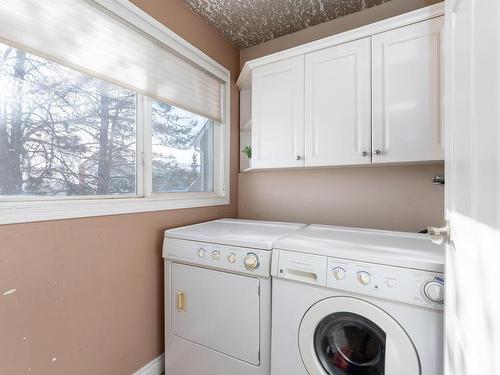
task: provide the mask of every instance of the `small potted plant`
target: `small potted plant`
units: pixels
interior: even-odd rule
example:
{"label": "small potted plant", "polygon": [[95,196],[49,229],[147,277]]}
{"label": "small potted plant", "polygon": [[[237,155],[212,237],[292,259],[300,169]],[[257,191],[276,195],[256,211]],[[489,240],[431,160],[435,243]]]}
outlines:
{"label": "small potted plant", "polygon": [[252,155],[252,150],[251,146],[247,146],[249,145],[245,146],[241,152],[249,159],[251,159]]}

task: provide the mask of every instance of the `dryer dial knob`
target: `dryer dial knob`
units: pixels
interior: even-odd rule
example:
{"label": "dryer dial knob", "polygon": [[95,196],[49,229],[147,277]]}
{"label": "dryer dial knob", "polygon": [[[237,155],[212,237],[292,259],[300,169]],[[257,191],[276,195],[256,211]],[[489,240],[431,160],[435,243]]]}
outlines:
{"label": "dryer dial knob", "polygon": [[345,271],[343,268],[339,267],[336,267],[332,270],[334,278],[339,281],[343,280],[345,277]]}
{"label": "dryer dial knob", "polygon": [[432,302],[442,304],[444,301],[444,284],[436,280],[432,280],[425,283],[423,291],[426,298]]}
{"label": "dryer dial knob", "polygon": [[205,249],[201,248],[200,247],[197,251],[197,254],[199,258],[204,258],[205,254]]}
{"label": "dryer dial knob", "polygon": [[359,283],[363,285],[367,285],[370,283],[371,279],[371,277],[369,273],[364,271],[361,271],[357,273],[357,278]]}
{"label": "dryer dial knob", "polygon": [[259,260],[258,256],[254,253],[249,253],[245,256],[244,260],[244,264],[246,269],[250,271],[256,270],[259,266]]}
{"label": "dryer dial knob", "polygon": [[214,261],[215,259],[217,262],[220,258],[220,256],[221,256],[219,251],[218,250],[214,250],[212,253],[212,257]]}
{"label": "dryer dial knob", "polygon": [[235,263],[236,261],[236,255],[234,253],[230,253],[227,257],[228,262],[231,263]]}

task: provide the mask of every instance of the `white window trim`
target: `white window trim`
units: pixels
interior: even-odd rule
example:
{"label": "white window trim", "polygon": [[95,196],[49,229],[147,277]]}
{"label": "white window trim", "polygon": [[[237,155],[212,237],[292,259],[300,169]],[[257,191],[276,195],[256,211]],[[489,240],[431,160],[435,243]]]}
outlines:
{"label": "white window trim", "polygon": [[[214,157],[214,192],[156,194],[148,196],[147,192],[152,190],[148,184],[150,169],[151,150],[143,149],[144,139],[150,135],[150,119],[138,116],[137,127],[137,193],[130,196],[52,197],[2,197],[0,201],[0,224],[7,224],[64,219],[156,211],[226,205],[230,202],[230,71],[127,0],[94,0],[119,17],[132,24],[197,65],[219,78],[223,81],[223,122],[214,127],[214,149],[219,151]],[[144,116],[145,111],[138,111],[138,114]],[[144,100],[141,94],[138,100]]]}

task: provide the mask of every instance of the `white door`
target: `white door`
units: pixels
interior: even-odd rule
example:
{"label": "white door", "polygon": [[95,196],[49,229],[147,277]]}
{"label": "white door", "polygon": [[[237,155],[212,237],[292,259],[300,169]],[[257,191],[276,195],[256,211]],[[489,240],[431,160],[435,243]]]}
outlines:
{"label": "white door", "polygon": [[252,168],[258,168],[300,167],[304,165],[304,56],[299,56],[256,68],[252,74]]}
{"label": "white door", "polygon": [[446,310],[445,374],[452,375],[500,374],[500,136],[500,2],[496,0],[446,0],[446,100],[446,215],[451,227],[451,243],[447,245]]}
{"label": "white door", "polygon": [[173,334],[193,343],[255,365],[259,365],[260,337],[259,298],[259,279],[174,263],[172,269],[171,321]]}
{"label": "white door", "polygon": [[373,163],[444,160],[442,113],[442,31],[444,20],[442,16],[433,19],[375,35],[372,40],[373,56]]}
{"label": "white door", "polygon": [[371,41],[369,37],[360,40],[336,46],[306,55],[305,60],[305,162],[306,166],[345,165],[354,164],[371,164]]}

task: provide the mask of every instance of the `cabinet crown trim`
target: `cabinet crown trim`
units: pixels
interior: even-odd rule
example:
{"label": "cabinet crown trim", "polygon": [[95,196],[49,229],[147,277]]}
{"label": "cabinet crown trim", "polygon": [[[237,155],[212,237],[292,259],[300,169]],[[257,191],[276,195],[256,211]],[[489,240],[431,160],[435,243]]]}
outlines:
{"label": "cabinet crown trim", "polygon": [[408,25],[444,15],[444,1],[436,4],[370,24],[301,45],[252,60],[246,62],[241,72],[237,81],[237,85],[241,90],[249,87],[251,81],[250,79],[252,70],[257,67],[282,60],[301,55],[366,37]]}

